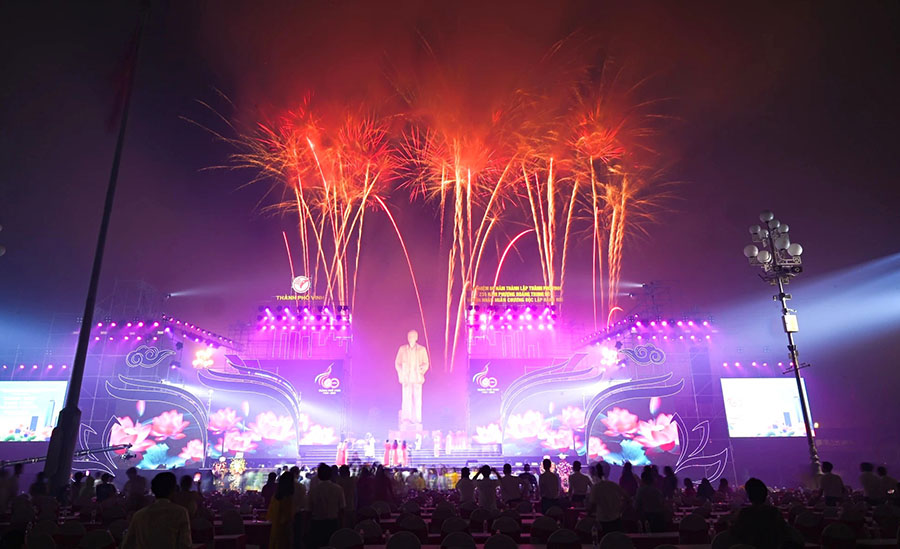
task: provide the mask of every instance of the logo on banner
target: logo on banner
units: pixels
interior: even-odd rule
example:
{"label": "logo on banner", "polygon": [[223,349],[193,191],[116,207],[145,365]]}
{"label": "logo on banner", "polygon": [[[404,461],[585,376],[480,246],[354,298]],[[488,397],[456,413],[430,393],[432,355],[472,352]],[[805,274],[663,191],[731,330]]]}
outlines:
{"label": "logo on banner", "polygon": [[489,371],[489,363],[484,366],[484,368],[473,376],[472,380],[477,386],[477,391],[484,394],[493,394],[499,392],[499,388],[497,386],[498,382],[496,378],[488,375]]}
{"label": "logo on banner", "polygon": [[315,377],[315,382],[318,386],[318,391],[323,394],[327,394],[332,395],[340,392],[340,379],[336,377],[331,377],[333,364],[330,364],[326,370]]}
{"label": "logo on banner", "polygon": [[309,292],[311,288],[311,281],[309,277],[305,276],[297,276],[292,280],[291,289],[298,294],[305,294]]}

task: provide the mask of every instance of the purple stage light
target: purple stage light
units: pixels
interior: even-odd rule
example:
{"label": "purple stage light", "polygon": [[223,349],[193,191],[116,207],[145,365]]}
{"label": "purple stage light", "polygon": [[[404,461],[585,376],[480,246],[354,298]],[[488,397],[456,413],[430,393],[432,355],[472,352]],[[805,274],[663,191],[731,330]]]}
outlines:
{"label": "purple stage light", "polygon": [[103,326],[103,323],[101,322],[99,323],[97,323],[97,327],[99,328]]}
{"label": "purple stage light", "polygon": [[110,327],[115,327],[117,326],[116,322],[112,322],[110,325]]}
{"label": "purple stage light", "polygon": [[100,339],[100,337],[99,336],[95,336],[94,340],[97,341],[101,340]]}

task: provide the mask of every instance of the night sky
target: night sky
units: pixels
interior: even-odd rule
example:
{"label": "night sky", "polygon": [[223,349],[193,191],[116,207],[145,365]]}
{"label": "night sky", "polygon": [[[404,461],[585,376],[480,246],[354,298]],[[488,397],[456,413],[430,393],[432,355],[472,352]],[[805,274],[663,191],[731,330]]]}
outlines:
{"label": "night sky", "polygon": [[[677,195],[644,236],[626,241],[623,281],[664,281],[671,290],[670,314],[711,314],[722,326],[721,360],[786,359],[773,294],[740,254],[760,210],[773,209],[804,247],[805,274],[791,286],[801,321],[800,351],[816,367],[806,370],[815,419],[841,437],[860,442],[863,454],[896,460],[899,449],[885,445],[900,418],[900,407],[884,387],[899,387],[900,266],[896,259],[873,271],[864,266],[899,254],[900,200],[899,6],[893,2],[685,3],[548,2],[530,7],[521,2],[374,2],[206,3],[153,2],[140,62],[100,292],[107,296],[118,280],[143,280],[165,292],[187,292],[168,301],[169,312],[223,333],[235,321],[254,320],[257,306],[285,291],[289,273],[280,231],[292,229],[293,218],[265,214],[266,186],[246,186],[250,172],[205,169],[225,164],[233,150],[183,118],[224,130],[198,100],[247,123],[294,106],[307,91],[332,103],[366,103],[389,107],[396,99],[386,73],[419,78],[429,74],[419,48],[422,34],[433,40],[459,80],[461,98],[475,106],[526,69],[557,40],[573,34],[595,40],[631,74],[647,76],[646,93],[661,99],[671,122],[659,139],[664,166]],[[107,127],[115,96],[115,75],[137,21],[137,2],[79,4],[4,3],[0,13],[0,237],[0,352],[43,345],[52,319],[78,316],[83,304],[116,135]],[[406,329],[386,330],[419,322],[406,268],[386,220],[374,217],[367,229],[357,310],[354,366],[372,381],[393,376],[390,360]],[[422,280],[436,277],[434,210],[395,191],[391,197]],[[440,291],[425,294],[430,330],[439,330]],[[393,407],[361,395],[371,417],[389,418]],[[583,262],[577,277],[589,277],[589,262]],[[445,374],[435,372],[432,392]]]}

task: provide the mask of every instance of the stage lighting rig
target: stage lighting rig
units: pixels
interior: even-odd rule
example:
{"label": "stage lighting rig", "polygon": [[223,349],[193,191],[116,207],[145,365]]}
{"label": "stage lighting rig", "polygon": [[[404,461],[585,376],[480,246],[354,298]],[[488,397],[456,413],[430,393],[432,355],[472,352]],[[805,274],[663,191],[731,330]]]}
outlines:
{"label": "stage lighting rig", "polygon": [[764,272],[759,276],[769,284],[778,287],[778,292],[772,299],[781,303],[782,313],[782,325],[788,340],[788,349],[791,360],[791,368],[783,373],[792,372],[795,376],[802,414],[804,422],[812,469],[815,474],[820,473],[820,463],[813,434],[809,413],[799,370],[810,365],[800,363],[798,350],[792,335],[800,330],[795,310],[789,308],[786,302],[793,297],[785,292],[784,285],[789,283],[792,278],[802,273],[802,246],[798,243],[790,241],[790,227],[777,219],[772,211],[766,210],[758,216],[762,225],[753,225],[748,228],[754,243],[744,247],[743,252],[752,266],[760,267]]}

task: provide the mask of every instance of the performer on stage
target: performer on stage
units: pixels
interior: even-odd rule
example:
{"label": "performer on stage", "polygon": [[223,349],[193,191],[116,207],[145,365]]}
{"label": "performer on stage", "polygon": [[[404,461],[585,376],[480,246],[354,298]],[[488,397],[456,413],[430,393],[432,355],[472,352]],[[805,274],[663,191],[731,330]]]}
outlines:
{"label": "performer on stage", "polygon": [[392,444],[391,459],[391,466],[396,466],[400,464],[400,455],[399,444],[397,440],[395,439]]}
{"label": "performer on stage", "polygon": [[403,467],[407,467],[409,463],[409,449],[406,441],[404,440],[401,446],[400,459],[400,463]]}
{"label": "performer on stage", "polygon": [[419,426],[422,422],[422,386],[425,380],[424,376],[429,367],[427,350],[417,343],[418,333],[414,330],[410,330],[407,335],[408,345],[404,345],[399,348],[395,361],[395,365],[402,388],[402,405],[400,413],[400,423],[410,423]]}
{"label": "performer on stage", "polygon": [[392,447],[389,439],[385,441],[384,448],[384,455],[382,465],[385,467],[389,467],[390,465],[392,451]]}

